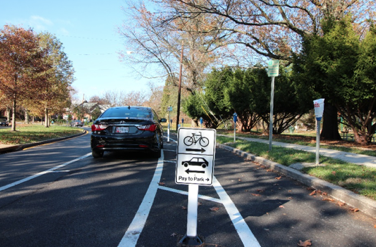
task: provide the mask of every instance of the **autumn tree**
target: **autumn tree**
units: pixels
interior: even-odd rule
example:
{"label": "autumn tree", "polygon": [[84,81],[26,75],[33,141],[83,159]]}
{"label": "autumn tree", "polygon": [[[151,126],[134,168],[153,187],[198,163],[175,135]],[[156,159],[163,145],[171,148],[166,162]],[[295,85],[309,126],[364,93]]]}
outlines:
{"label": "autumn tree", "polygon": [[147,95],[145,92],[141,91],[132,91],[128,93],[123,93],[122,98],[122,105],[128,106],[131,105],[136,106],[140,106],[144,105],[147,100]]}
{"label": "autumn tree", "polygon": [[354,21],[359,32],[368,27],[366,20],[375,18],[374,8],[376,4],[375,2],[366,0],[323,0],[313,1],[299,0],[293,1],[287,0],[275,0],[271,1],[259,0],[226,1],[204,0],[197,1],[191,0],[162,0],[162,2],[178,2],[184,5],[189,6],[191,11],[187,11],[187,7],[176,8],[176,12],[171,12],[170,19],[178,19],[182,18],[191,19],[196,18],[201,15],[205,15],[209,14],[217,18],[225,19],[226,21],[223,28],[226,32],[230,31],[235,34],[233,41],[248,47],[253,51],[260,55],[275,59],[292,61],[291,52],[297,52],[301,47],[301,42],[303,37],[308,34],[319,34],[322,32],[321,19],[329,17],[339,20],[349,13],[354,17]]}
{"label": "autumn tree", "polygon": [[89,99],[90,104],[91,103],[97,103],[99,104],[106,105],[110,103],[105,99],[102,97],[95,95],[93,96]]}
{"label": "autumn tree", "polygon": [[[166,21],[165,10],[174,11],[176,7],[174,3],[163,4],[159,5],[147,5],[138,1],[128,1],[128,5],[125,9],[127,19],[119,30],[127,45],[126,50],[121,53],[123,61],[133,68],[141,76],[151,79],[153,74],[158,74],[160,78],[169,78],[176,87],[178,84],[178,74],[180,63],[181,52],[184,48],[183,61],[184,68],[183,75],[182,87],[193,94],[196,89],[201,87],[201,83],[205,75],[205,69],[217,62],[218,54],[216,50],[223,43],[227,36],[217,31],[222,24],[218,19],[211,19],[207,16],[203,16],[192,20],[175,19],[171,21]],[[138,66],[142,69],[138,70],[134,66]]]}
{"label": "autumn tree", "polygon": [[41,75],[46,71],[48,66],[42,62],[45,54],[39,47],[39,40],[31,29],[27,30],[13,26],[5,25],[3,29],[0,32],[0,91],[2,91],[3,95],[12,101],[12,131],[16,131],[16,112],[17,102],[21,101],[28,98],[33,98],[37,95],[37,90],[44,81]]}
{"label": "autumn tree", "polygon": [[44,106],[45,118],[45,126],[48,127],[49,112],[60,113],[62,112],[64,108],[69,107],[70,104],[69,89],[74,80],[74,71],[72,63],[68,58],[64,51],[63,44],[53,35],[49,33],[42,33],[38,35],[40,47],[45,53],[44,62],[50,65],[49,69],[44,73],[45,82],[40,89],[37,97]]}

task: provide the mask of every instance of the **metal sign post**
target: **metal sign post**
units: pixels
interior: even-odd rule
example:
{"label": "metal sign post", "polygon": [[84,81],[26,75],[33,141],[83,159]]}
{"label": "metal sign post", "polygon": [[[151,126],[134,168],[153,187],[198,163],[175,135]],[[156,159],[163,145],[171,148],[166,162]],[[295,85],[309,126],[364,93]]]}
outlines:
{"label": "metal sign post", "polygon": [[319,157],[320,139],[320,126],[323,113],[324,109],[324,101],[325,99],[321,98],[323,99],[318,99],[313,101],[314,105],[316,120],[316,127],[317,131],[316,136],[316,166],[319,165]]}
{"label": "metal sign post", "polygon": [[271,88],[271,92],[270,111],[270,115],[269,134],[269,151],[273,150],[272,149],[272,142],[273,126],[273,122],[274,94],[274,86],[275,76],[278,76],[279,74],[279,60],[272,60],[268,62],[268,76],[271,77],[272,77]]}
{"label": "metal sign post", "polygon": [[180,128],[179,128],[178,133],[177,162],[175,172],[175,180],[176,184],[188,184],[188,198],[187,231],[186,235],[178,243],[191,246],[201,246],[204,241],[197,236],[197,219],[198,195],[199,185],[211,185],[213,180],[214,167],[215,163],[216,133],[215,129]]}
{"label": "metal sign post", "polygon": [[234,127],[234,144],[236,141],[236,128],[237,116],[236,111],[233,115]]}
{"label": "metal sign post", "polygon": [[170,140],[170,113],[172,110],[172,106],[168,106],[170,107],[167,107],[168,115],[168,122],[167,137],[167,141],[169,144]]}

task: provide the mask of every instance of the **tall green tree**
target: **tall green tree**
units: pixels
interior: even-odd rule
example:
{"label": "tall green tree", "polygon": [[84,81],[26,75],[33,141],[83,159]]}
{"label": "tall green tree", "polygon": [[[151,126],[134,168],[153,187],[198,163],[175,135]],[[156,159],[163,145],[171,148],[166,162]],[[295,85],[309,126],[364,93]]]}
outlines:
{"label": "tall green tree", "polygon": [[[346,120],[354,132],[356,142],[362,144],[367,144],[371,139],[375,129],[371,122],[375,116],[376,90],[374,67],[375,51],[374,47],[375,43],[375,32],[373,28],[368,32],[365,39],[362,39],[355,31],[351,22],[351,17],[349,16],[339,21],[331,18],[323,20],[323,30],[324,32],[322,36],[306,36],[303,42],[303,50],[301,54],[295,57],[294,68],[296,79],[302,82],[314,98],[325,97],[325,102],[335,107]],[[324,114],[324,123],[326,120]]]}
{"label": "tall green tree", "polygon": [[[221,70],[213,70],[207,77],[203,93],[200,99],[199,95],[192,96],[185,102],[184,109],[192,118],[203,117],[209,123],[206,125],[215,128],[220,124],[212,119],[230,119],[233,113],[237,113],[242,131],[250,131],[257,123],[261,118],[269,127],[271,79],[267,75],[266,69],[261,67],[252,68],[245,70],[227,67]],[[281,66],[280,75],[276,80],[274,103],[275,105],[274,110],[273,133],[281,133],[298,120],[303,114],[307,112],[310,106],[307,102],[304,96],[304,88],[300,87],[290,77],[291,71]],[[210,116],[204,116],[206,105],[214,115],[211,120]]]}
{"label": "tall green tree", "polygon": [[201,116],[204,121],[206,127],[216,128],[220,125],[222,121],[229,119],[234,111],[231,110],[231,106],[228,101],[225,97],[225,92],[231,84],[232,76],[232,70],[229,66],[221,70],[214,69],[211,73],[207,75],[207,79],[204,83],[204,87],[202,91],[190,96],[185,100],[183,104],[183,108],[184,112],[193,119],[196,123]]}

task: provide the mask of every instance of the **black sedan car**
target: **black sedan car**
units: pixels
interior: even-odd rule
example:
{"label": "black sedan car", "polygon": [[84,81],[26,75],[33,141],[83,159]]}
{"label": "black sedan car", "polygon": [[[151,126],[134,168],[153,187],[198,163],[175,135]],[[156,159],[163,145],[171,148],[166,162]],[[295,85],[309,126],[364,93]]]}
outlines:
{"label": "black sedan car", "polygon": [[159,158],[163,147],[163,130],[160,123],[166,122],[166,118],[159,119],[154,110],[148,107],[133,106],[111,107],[101,114],[94,122],[92,126],[91,144],[92,154],[94,158],[102,157],[105,151],[146,151],[150,153],[155,157]]}

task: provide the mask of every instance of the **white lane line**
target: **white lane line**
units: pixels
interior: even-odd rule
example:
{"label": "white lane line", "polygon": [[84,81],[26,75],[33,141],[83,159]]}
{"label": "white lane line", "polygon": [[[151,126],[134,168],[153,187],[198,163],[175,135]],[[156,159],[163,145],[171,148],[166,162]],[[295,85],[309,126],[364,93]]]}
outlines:
{"label": "white lane line", "polygon": [[28,181],[43,175],[46,174],[70,164],[85,158],[91,155],[91,152],[87,154],[78,158],[65,163],[54,167],[49,169],[45,171],[43,171],[33,175],[17,181],[7,185],[0,187],[0,192],[12,187]]}
{"label": "white lane line", "polygon": [[240,213],[231,199],[218,181],[215,176],[213,179],[213,186],[215,189],[221,200],[221,201],[225,208],[233,224],[237,231],[239,236],[243,243],[244,247],[261,247],[259,243],[249,228],[247,224],[242,217]]}
{"label": "white lane line", "polygon": [[[186,191],[179,190],[171,188],[170,188],[163,186],[158,186],[158,188],[163,190],[173,192],[178,194],[187,195],[188,195],[188,192]],[[203,195],[200,195],[199,193],[198,198],[209,201],[212,201],[217,203],[221,203],[223,202],[219,199]]]}
{"label": "white lane line", "polygon": [[176,165],[176,160],[164,160],[165,163],[175,163]]}
{"label": "white lane line", "polygon": [[[178,142],[170,137],[170,141],[175,142],[173,143],[177,143]],[[167,138],[166,137],[166,139],[167,139]]]}
{"label": "white lane line", "polygon": [[164,156],[161,150],[161,158],[158,159],[158,163],[152,180],[147,191],[139,208],[136,214],[126,232],[119,244],[118,247],[131,247],[136,246],[139,237],[142,231],[145,224],[151,208],[156,194],[158,189],[158,184],[160,180],[163,169],[163,162]]}

